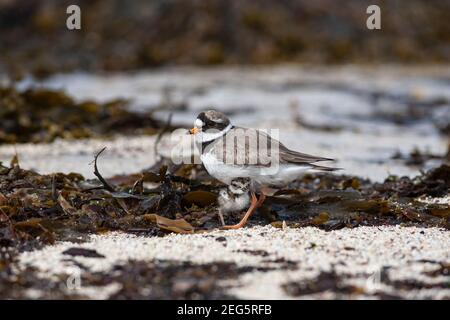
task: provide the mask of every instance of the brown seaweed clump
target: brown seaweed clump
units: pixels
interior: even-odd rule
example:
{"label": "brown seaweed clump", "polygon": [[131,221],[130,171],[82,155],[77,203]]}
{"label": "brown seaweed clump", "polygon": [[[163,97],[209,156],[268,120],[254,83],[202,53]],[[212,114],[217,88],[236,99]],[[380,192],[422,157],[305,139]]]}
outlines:
{"label": "brown seaweed clump", "polygon": [[152,113],[137,113],[127,110],[127,101],[117,100],[101,104],[91,101],[77,102],[63,92],[44,89],[31,89],[21,92],[11,87],[0,87],[0,143],[36,142],[50,142],[57,138],[75,139],[109,135],[117,133],[128,134],[145,133],[152,134],[157,132],[164,124],[153,118]]}
{"label": "brown seaweed clump", "polygon": [[[52,279],[41,278],[36,268],[25,266],[17,273],[17,255],[22,251],[34,249],[59,240],[69,240],[74,246],[61,253],[83,270],[81,281],[85,286],[103,286],[116,282],[120,288],[108,299],[231,299],[222,280],[235,279],[243,274],[257,270],[264,272],[273,267],[241,267],[233,263],[196,264],[169,260],[142,261],[132,260],[114,266],[111,272],[93,271],[73,259],[80,256],[105,260],[105,256],[95,250],[79,247],[76,243],[84,241],[90,235],[116,230],[148,236],[164,236],[167,232],[185,233],[204,232],[220,227],[217,211],[216,194],[224,186],[209,177],[201,166],[178,166],[159,163],[144,172],[105,179],[100,172],[96,162],[101,152],[94,158],[94,173],[98,179],[88,180],[76,173],[43,175],[20,168],[17,156],[8,167],[0,163],[0,299],[27,299],[27,289],[39,289],[43,299],[87,299],[83,292],[68,290],[62,284],[71,276],[63,272]],[[390,177],[382,184],[352,176],[338,175],[307,175],[267,199],[266,203],[251,220],[250,224],[297,227],[312,226],[326,230],[372,225],[436,226],[449,228],[450,204],[430,204],[420,201],[422,196],[439,197],[448,195],[450,190],[450,166],[443,165],[412,179],[404,177]],[[333,270],[320,273],[315,279],[285,283],[282,287],[286,293],[295,297],[334,291],[340,299],[365,294],[365,289],[348,283],[352,276],[346,273],[339,275]],[[431,284],[418,281],[390,279],[387,269],[383,267],[380,278],[382,283],[400,290],[412,290],[426,288],[448,288],[447,282]],[[278,269],[296,269],[296,262],[279,259],[273,261]],[[441,263],[438,268],[427,272],[432,276],[448,275],[449,266]],[[264,250],[244,250],[238,251],[263,257],[269,254]],[[383,299],[392,299],[401,297],[377,291],[374,296]],[[240,220],[237,214],[224,217],[231,224]],[[215,241],[226,241],[225,237],[216,237]]]}
{"label": "brown seaweed clump", "polygon": [[[0,164],[0,247],[16,247],[22,250],[59,240],[81,241],[89,234],[117,230],[154,236],[159,236],[169,232],[185,233],[204,232],[221,226],[217,213],[216,195],[223,186],[206,175],[201,167],[191,166],[172,167],[160,166],[159,170],[103,179],[97,167],[97,155],[94,162],[94,172],[98,179],[88,180],[76,173],[43,175],[20,168],[16,158],[9,167]],[[450,166],[443,165],[413,179],[391,177],[381,184],[349,176],[329,175],[308,175],[268,199],[266,203],[252,219],[250,224],[271,224],[275,226],[288,225],[292,227],[314,226],[327,230],[364,225],[402,224],[407,225],[449,227],[450,213],[450,204],[431,204],[420,201],[421,196],[441,197],[450,193]],[[229,224],[240,220],[240,212],[225,217]]]}
{"label": "brown seaweed clump", "polygon": [[[276,209],[277,219],[286,221],[289,226],[298,226],[313,225],[326,230],[332,230],[347,227],[403,224],[401,225],[432,226],[450,228],[450,203],[428,203],[421,201],[422,197],[440,197],[450,194],[450,181],[448,177],[450,166],[443,165],[412,179],[405,177],[389,177],[384,183],[376,183],[356,177],[332,175],[307,175],[303,179],[293,183],[288,190],[282,190],[277,193],[278,197],[269,199],[273,204],[272,212]],[[281,226],[280,221],[275,221],[274,226]]]}
{"label": "brown seaweed clump", "polygon": [[[111,295],[108,299],[115,300],[131,299],[135,300],[144,299],[178,299],[231,299],[235,298],[225,291],[226,286],[222,285],[220,281],[234,279],[241,275],[255,270],[257,268],[247,267],[241,267],[233,263],[226,262],[201,264],[169,260],[141,261],[132,260],[123,265],[115,265],[110,272],[93,272],[85,268],[80,282],[87,286],[100,287],[113,283],[118,283],[121,289]],[[60,274],[54,279],[46,279],[39,276],[38,271],[31,267],[25,267],[21,273],[13,272],[13,261],[4,267],[0,266],[0,299],[29,299],[26,289],[38,289],[42,294],[38,299],[89,299],[90,297],[74,290],[68,290],[60,283],[68,280],[69,274]]]}
{"label": "brown seaweed clump", "polygon": [[[100,180],[88,180],[76,173],[67,174],[57,173],[49,175],[41,175],[35,172],[22,169],[16,161],[11,167],[0,165],[0,247],[19,247],[24,250],[31,247],[64,239],[68,240],[79,241],[89,234],[114,230],[151,235],[162,235],[166,232],[193,233],[195,229],[206,229],[218,226],[218,222],[209,223],[210,219],[217,220],[212,206],[216,198],[215,192],[198,190],[202,185],[188,179],[167,174],[165,166],[157,173],[148,172],[126,176],[121,176],[106,180],[98,173],[96,163],[95,168]],[[143,187],[149,185],[155,187]]]}

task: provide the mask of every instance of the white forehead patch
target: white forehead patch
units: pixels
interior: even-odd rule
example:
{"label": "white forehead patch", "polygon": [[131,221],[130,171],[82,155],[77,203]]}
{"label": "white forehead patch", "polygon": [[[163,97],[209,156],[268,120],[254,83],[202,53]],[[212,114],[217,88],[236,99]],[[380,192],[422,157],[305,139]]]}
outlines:
{"label": "white forehead patch", "polygon": [[194,123],[195,126],[199,128],[200,128],[204,126],[204,122],[202,120],[198,119],[196,119]]}

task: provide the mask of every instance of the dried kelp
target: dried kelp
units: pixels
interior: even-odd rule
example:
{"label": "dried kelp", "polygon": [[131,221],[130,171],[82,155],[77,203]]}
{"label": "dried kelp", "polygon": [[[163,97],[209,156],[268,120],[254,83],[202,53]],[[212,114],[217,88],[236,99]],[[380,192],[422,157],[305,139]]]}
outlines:
{"label": "dried kelp", "polygon": [[[450,227],[450,203],[436,204],[423,202],[419,200],[421,196],[442,197],[450,194],[450,166],[444,164],[414,178],[389,176],[383,183],[373,183],[369,180],[355,177],[332,175],[307,175],[302,179],[292,184],[290,190],[284,190],[278,194],[288,194],[278,199],[271,199],[278,208],[278,216],[288,221],[292,225],[300,226],[312,224],[328,230],[346,227],[354,227],[360,225],[401,224],[411,224],[425,226],[433,226]],[[278,220],[274,225],[281,225]],[[298,219],[299,214],[303,219]]]}
{"label": "dried kelp", "polygon": [[[225,292],[226,285],[220,284],[222,280],[235,279],[244,274],[256,270],[251,267],[240,267],[233,263],[224,262],[220,263],[196,264],[185,262],[167,260],[141,261],[134,260],[122,265],[115,265],[110,272],[93,272],[81,265],[83,272],[79,281],[85,286],[101,289],[105,286],[112,284],[117,284],[117,290],[107,298],[114,300],[133,299],[233,299],[235,298]],[[70,290],[64,285],[70,278],[70,274],[59,274],[51,279],[45,279],[39,276],[37,270],[29,267],[23,269],[22,272],[13,274],[10,266],[2,270],[0,266],[0,299],[30,299],[26,289],[33,289],[40,299],[87,299],[91,297],[85,295],[83,291]]]}
{"label": "dried kelp", "polygon": [[[194,227],[198,229],[216,216],[212,207],[215,200],[215,193],[195,190],[198,183],[187,184],[190,180],[166,174],[164,166],[159,173],[149,172],[137,175],[130,175],[131,180],[118,177],[106,181],[98,174],[105,183],[94,180],[86,180],[78,174],[65,174],[41,175],[31,171],[21,169],[18,165],[7,167],[0,165],[0,241],[3,246],[25,245],[24,249],[38,243],[52,243],[57,239],[73,240],[91,233],[97,233],[109,230],[118,230],[143,233],[150,235],[160,235],[165,234],[160,230],[185,233],[194,233]],[[150,189],[143,186],[148,183],[157,184],[156,188]],[[139,181],[143,183],[141,188],[135,188]],[[210,208],[210,213],[205,212],[205,207]],[[121,178],[125,183],[119,183]]]}
{"label": "dried kelp", "polygon": [[333,270],[329,272],[322,272],[316,277],[310,280],[301,281],[295,282],[291,282],[287,283],[282,286],[286,293],[292,296],[298,297],[299,296],[316,294],[325,292],[326,291],[335,292],[335,293],[348,295],[360,293],[360,288],[350,285],[343,283],[343,277],[340,276]]}
{"label": "dried kelp", "polygon": [[[99,172],[95,156],[94,166],[100,180],[87,180],[78,174],[63,174],[41,175],[35,172],[22,169],[16,162],[8,167],[0,164],[0,244],[5,247],[17,247],[25,250],[30,247],[64,239],[78,241],[90,234],[114,230],[156,236],[169,232],[190,233],[214,229],[221,226],[217,213],[216,195],[224,186],[212,179],[199,166],[161,166],[159,172],[153,171],[104,179]],[[283,222],[292,227],[315,226],[326,230],[363,225],[400,224],[409,225],[449,227],[449,204],[430,204],[419,201],[420,196],[440,197],[450,193],[450,166],[443,165],[413,179],[391,177],[383,183],[375,183],[355,177],[334,175],[307,175],[267,199],[266,203],[251,220],[250,224],[271,224],[282,227]],[[239,222],[241,212],[225,216],[228,223]]]}
{"label": "dried kelp", "polygon": [[388,300],[405,299],[399,295],[388,293],[390,291],[381,287],[390,287],[396,291],[401,290],[409,291],[413,290],[443,288],[449,288],[448,281],[443,280],[442,282],[428,283],[413,279],[393,280],[389,275],[389,271],[390,267],[384,267],[380,269],[377,280],[379,286],[377,290],[367,290],[367,286],[359,286],[350,284],[352,279],[357,278],[364,279],[366,282],[373,281],[374,274],[348,274],[342,273],[338,275],[334,269],[328,272],[324,271],[320,272],[318,276],[308,280],[288,282],[282,286],[286,293],[294,297],[309,296],[313,295],[319,297],[326,292],[335,294],[335,298],[340,299],[346,299],[357,296],[365,296]]}
{"label": "dried kelp", "polygon": [[189,262],[163,261],[154,261],[150,263],[146,261],[129,261],[126,265],[120,266],[116,266],[111,273],[87,273],[83,279],[86,283],[92,283],[96,285],[106,285],[112,282],[116,282],[122,285],[120,290],[113,294],[109,299],[221,299],[229,299],[233,297],[225,293],[224,287],[220,285],[220,280],[231,279],[236,278],[240,275],[251,270],[243,270],[233,263],[229,263],[193,264]]}
{"label": "dried kelp", "polygon": [[392,156],[392,159],[403,161],[406,165],[411,166],[422,167],[427,161],[431,160],[435,160],[450,163],[450,142],[449,144],[448,151],[444,154],[435,154],[427,152],[422,151],[415,147],[410,153],[405,155],[398,151]]}
{"label": "dried kelp", "polygon": [[405,177],[400,177],[392,176],[388,177],[384,183],[380,184],[374,184],[373,189],[385,197],[392,196],[412,198],[424,195],[435,197],[441,197],[450,194],[450,165],[444,164],[412,179]]}
{"label": "dried kelp", "polygon": [[154,134],[164,127],[164,123],[154,118],[151,113],[137,113],[127,110],[127,101],[117,100],[101,104],[91,101],[78,102],[63,92],[46,89],[28,89],[23,92],[11,87],[0,87],[0,143],[35,142],[50,142],[57,138],[70,139],[75,139],[99,136],[108,136],[119,133],[124,134]]}

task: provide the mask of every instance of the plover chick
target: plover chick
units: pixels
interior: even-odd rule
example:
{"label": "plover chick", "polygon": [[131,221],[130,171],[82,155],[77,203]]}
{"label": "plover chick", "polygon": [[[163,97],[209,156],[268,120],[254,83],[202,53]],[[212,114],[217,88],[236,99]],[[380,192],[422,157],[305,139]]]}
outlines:
{"label": "plover chick", "polygon": [[250,201],[250,197],[249,193],[251,180],[248,178],[234,178],[228,187],[223,189],[219,193],[218,201],[219,207],[219,219],[223,226],[225,225],[223,214],[241,211],[248,207]]}

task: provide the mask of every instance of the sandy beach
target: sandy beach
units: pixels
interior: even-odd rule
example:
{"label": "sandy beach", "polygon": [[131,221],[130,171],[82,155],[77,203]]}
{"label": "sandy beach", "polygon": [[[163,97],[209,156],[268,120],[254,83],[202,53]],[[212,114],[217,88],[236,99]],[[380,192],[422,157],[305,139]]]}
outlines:
{"label": "sandy beach", "polygon": [[[129,289],[126,274],[153,272],[167,275],[172,294],[181,298],[193,290],[192,298],[284,299],[386,298],[413,299],[450,299],[448,267],[450,262],[450,235],[447,229],[394,226],[364,226],[328,231],[313,227],[294,228],[252,225],[237,231],[212,231],[195,234],[168,234],[162,237],[116,232],[89,235],[78,242],[63,241],[18,254],[14,272],[20,276],[29,271],[35,282],[43,281],[57,289],[53,293],[45,289],[29,288],[22,294],[29,298],[80,297],[95,299],[121,298],[171,298],[152,289],[157,285],[149,278],[143,278],[139,291]],[[449,73],[448,68],[358,68],[353,66],[334,68],[316,68],[282,66],[274,68],[174,69],[133,74],[98,75],[80,74],[57,75],[41,83],[41,87],[64,90],[79,100],[90,99],[100,102],[118,98],[131,99],[130,109],[140,111],[149,110],[169,99],[172,105],[186,104],[187,108],[154,112],[163,121],[172,111],[174,124],[189,127],[199,110],[214,107],[230,113],[236,124],[252,127],[280,129],[280,139],[289,147],[313,154],[333,156],[346,174],[383,182],[390,174],[413,177],[423,170],[438,165],[442,161],[434,159],[425,161],[422,167],[412,166],[393,156],[397,153],[407,156],[415,147],[425,153],[442,154],[446,153],[447,141],[436,130],[434,121],[448,111],[448,105],[431,112],[430,119],[402,125],[388,120],[386,108],[402,108],[411,101],[425,104],[440,99],[450,99],[448,84],[440,80]],[[115,136],[109,139],[59,140],[50,143],[5,145],[0,146],[0,160],[6,163],[17,153],[21,167],[45,174],[56,172],[79,172],[87,178],[94,178],[92,162],[94,155],[104,147],[108,148],[99,161],[104,177],[135,173],[152,166],[157,158],[154,152],[155,136]],[[163,154],[171,149],[171,134],[165,134],[159,147]],[[196,272],[212,274],[214,278],[181,276],[176,272]],[[429,203],[449,204],[448,196],[423,198]],[[33,80],[28,79],[17,85],[22,88],[34,87]],[[172,279],[168,270],[175,270]]]}

